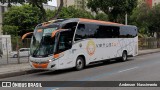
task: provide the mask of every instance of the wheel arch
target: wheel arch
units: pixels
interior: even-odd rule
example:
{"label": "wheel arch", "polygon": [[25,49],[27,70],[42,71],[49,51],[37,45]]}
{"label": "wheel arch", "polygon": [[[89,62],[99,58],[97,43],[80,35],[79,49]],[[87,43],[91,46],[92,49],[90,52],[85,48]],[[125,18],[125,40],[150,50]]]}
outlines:
{"label": "wheel arch", "polygon": [[128,54],[127,50],[123,50],[122,55],[124,51],[128,56]]}
{"label": "wheel arch", "polygon": [[77,58],[79,57],[83,58],[85,67],[86,65],[86,57],[85,56],[81,54],[82,55],[78,55]]}

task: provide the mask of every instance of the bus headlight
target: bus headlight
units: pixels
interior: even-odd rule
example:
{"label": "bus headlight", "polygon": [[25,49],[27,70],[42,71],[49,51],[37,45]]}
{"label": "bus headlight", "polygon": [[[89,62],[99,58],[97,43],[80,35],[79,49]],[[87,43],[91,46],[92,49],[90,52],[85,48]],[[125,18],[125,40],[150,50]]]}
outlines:
{"label": "bus headlight", "polygon": [[54,60],[51,59],[47,61],[51,62]]}
{"label": "bus headlight", "polygon": [[57,60],[53,58],[47,61],[51,62]]}

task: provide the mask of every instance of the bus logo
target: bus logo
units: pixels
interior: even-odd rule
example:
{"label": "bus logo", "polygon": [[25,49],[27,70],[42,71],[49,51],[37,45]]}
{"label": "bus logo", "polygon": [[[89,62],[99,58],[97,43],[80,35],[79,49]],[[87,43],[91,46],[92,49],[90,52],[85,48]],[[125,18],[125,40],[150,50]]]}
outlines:
{"label": "bus logo", "polygon": [[88,54],[91,56],[95,53],[96,46],[93,40],[89,40],[91,41],[88,41],[87,48],[86,49]]}

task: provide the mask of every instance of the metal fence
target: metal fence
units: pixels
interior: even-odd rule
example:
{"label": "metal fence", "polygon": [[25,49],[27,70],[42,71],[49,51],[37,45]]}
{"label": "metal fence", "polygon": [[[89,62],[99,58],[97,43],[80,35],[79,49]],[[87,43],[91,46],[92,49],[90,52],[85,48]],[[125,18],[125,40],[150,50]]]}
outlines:
{"label": "metal fence", "polygon": [[[23,57],[13,58],[15,57],[11,56],[11,52],[8,52],[7,55],[3,54],[1,58],[0,56],[0,65],[11,64],[24,63],[28,63],[29,59],[29,57]],[[18,49],[23,48],[29,48],[30,47],[30,43],[31,39],[28,39],[30,38],[25,39],[22,43],[21,38],[13,37],[11,39],[11,45],[12,51],[18,52],[17,51]],[[9,48],[7,44],[6,42],[6,48]]]}
{"label": "metal fence", "polygon": [[158,38],[159,39],[155,38],[139,38],[139,50],[148,49],[153,49],[160,48],[160,39]]}
{"label": "metal fence", "polygon": [[15,36],[15,38],[11,38],[12,48],[13,51],[16,51],[18,47],[19,48],[29,48],[30,47],[30,43],[31,39],[29,38],[24,39],[22,43],[21,38],[18,38],[18,40]]}

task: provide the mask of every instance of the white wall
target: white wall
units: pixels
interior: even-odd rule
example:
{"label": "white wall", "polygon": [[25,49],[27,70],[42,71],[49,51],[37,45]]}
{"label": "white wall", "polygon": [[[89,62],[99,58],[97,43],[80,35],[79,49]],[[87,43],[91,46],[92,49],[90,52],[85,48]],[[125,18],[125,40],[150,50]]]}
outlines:
{"label": "white wall", "polygon": [[12,50],[11,41],[11,36],[9,35],[0,35],[0,40],[1,44],[0,42],[1,46],[0,44],[0,49],[2,49],[3,55],[7,55],[7,50],[9,54]]}

